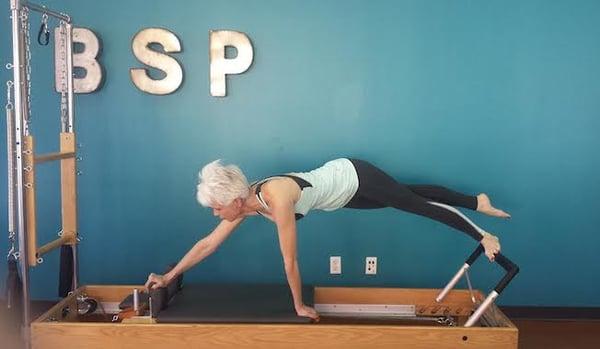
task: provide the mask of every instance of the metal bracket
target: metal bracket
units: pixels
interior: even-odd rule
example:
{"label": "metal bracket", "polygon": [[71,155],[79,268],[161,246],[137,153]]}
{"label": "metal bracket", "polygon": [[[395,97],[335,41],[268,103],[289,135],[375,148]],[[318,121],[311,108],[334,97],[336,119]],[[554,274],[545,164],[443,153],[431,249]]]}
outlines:
{"label": "metal bracket", "polygon": [[416,309],[415,305],[399,305],[377,304],[315,304],[315,310],[319,313],[326,316],[342,316],[365,317],[376,317],[397,318],[416,317]]}

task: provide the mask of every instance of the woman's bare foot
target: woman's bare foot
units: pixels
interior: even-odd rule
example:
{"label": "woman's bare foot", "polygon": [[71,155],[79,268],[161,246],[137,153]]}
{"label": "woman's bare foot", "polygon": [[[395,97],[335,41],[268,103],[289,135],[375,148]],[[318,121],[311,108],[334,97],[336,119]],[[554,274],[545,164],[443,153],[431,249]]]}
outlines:
{"label": "woman's bare foot", "polygon": [[499,239],[495,236],[486,232],[483,232],[483,239],[479,242],[483,245],[485,253],[489,260],[493,262],[495,258],[496,254],[500,252],[500,246]]}
{"label": "woman's bare foot", "polygon": [[491,216],[503,218],[510,218],[511,216],[507,213],[502,210],[496,208],[492,206],[489,198],[486,194],[482,193],[477,196],[477,211],[485,214]]}

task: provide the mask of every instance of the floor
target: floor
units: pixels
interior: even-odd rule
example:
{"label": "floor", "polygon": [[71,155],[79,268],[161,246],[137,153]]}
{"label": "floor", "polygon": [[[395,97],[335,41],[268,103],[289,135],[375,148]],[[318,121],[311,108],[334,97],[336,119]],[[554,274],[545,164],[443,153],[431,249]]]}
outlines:
{"label": "floor", "polygon": [[521,319],[511,319],[515,324],[519,330],[519,348],[532,349],[555,349],[584,349],[600,348],[600,320],[561,320]]}
{"label": "floor", "polygon": [[[512,320],[519,329],[519,348],[524,349],[555,349],[583,349],[600,348],[600,320],[570,320],[566,319],[556,320],[532,319],[513,319]],[[14,324],[6,313],[4,304],[0,301],[0,347],[5,348],[18,349],[23,347]],[[43,313],[44,309],[48,307],[48,303],[35,304],[33,311],[39,314]]]}

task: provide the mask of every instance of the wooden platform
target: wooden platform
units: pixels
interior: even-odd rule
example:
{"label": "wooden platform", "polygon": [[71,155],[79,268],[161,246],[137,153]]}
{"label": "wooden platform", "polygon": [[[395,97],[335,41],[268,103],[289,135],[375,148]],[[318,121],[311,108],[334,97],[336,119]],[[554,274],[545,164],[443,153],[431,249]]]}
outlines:
{"label": "wooden platform", "polygon": [[[459,326],[452,327],[396,324],[392,322],[378,322],[329,318],[321,323],[303,324],[211,324],[207,323],[189,324],[132,324],[106,322],[110,316],[96,316],[85,321],[76,312],[76,297],[83,293],[107,305],[117,303],[138,286],[87,286],[79,289],[72,295],[66,298],[31,324],[32,348],[157,348],[180,347],[235,348],[397,348],[518,348],[518,329],[495,305],[479,326],[468,328],[460,326],[474,308],[468,291],[458,290],[451,292],[443,303],[435,303],[435,297],[440,290],[429,289],[315,287],[315,304],[371,304],[414,305],[418,316],[451,315],[459,318]],[[483,298],[478,291],[475,296]]]}

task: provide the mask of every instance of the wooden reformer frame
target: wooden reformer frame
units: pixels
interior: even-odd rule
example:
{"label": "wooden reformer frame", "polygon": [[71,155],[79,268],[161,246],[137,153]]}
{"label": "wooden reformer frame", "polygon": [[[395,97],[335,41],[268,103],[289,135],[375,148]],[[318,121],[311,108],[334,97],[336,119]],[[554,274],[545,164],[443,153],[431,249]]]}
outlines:
{"label": "wooden reformer frame", "polygon": [[[35,321],[32,326],[32,340],[35,348],[102,348],[106,346],[117,348],[160,348],[179,344],[198,347],[241,348],[365,348],[369,347],[386,348],[408,347],[415,348],[518,348],[518,330],[493,302],[518,272],[519,268],[503,255],[497,253],[495,261],[507,272],[489,295],[485,296],[479,291],[471,289],[469,284],[469,290],[455,290],[454,286],[470,267],[483,254],[483,247],[479,244],[444,289],[418,289],[355,287],[316,287],[314,291],[315,308],[321,313],[322,319],[318,324],[259,324],[237,323],[220,324],[212,323],[161,323],[149,312],[147,316],[135,316],[115,323],[114,313],[119,313],[118,304],[135,289],[141,290],[144,286],[90,286],[80,288]],[[91,320],[79,315],[79,303],[89,297],[101,305],[97,311],[102,315]],[[436,323],[446,327],[431,326]]]}
{"label": "wooden reformer frame", "polygon": [[[386,321],[380,323],[371,321],[366,322],[322,316],[321,322],[308,324],[252,324],[236,323],[226,324],[206,323],[188,324],[138,323],[113,323],[108,315],[93,321],[81,321],[77,313],[77,298],[83,295],[93,298],[102,304],[97,313],[101,314],[102,309],[110,310],[135,289],[144,286],[88,286],[80,288],[32,323],[32,348],[64,349],[75,348],[140,348],[144,349],[174,347],[211,348],[327,348],[441,348],[509,349],[518,347],[518,329],[493,303],[476,327],[462,327],[466,318],[474,310],[470,292],[466,290],[453,290],[441,304],[434,300],[440,289],[369,288],[315,287],[315,307],[337,304],[358,304],[414,305],[418,316],[450,315],[459,317],[458,327],[411,325]],[[474,291],[475,297],[481,300],[485,297],[478,291]]]}

